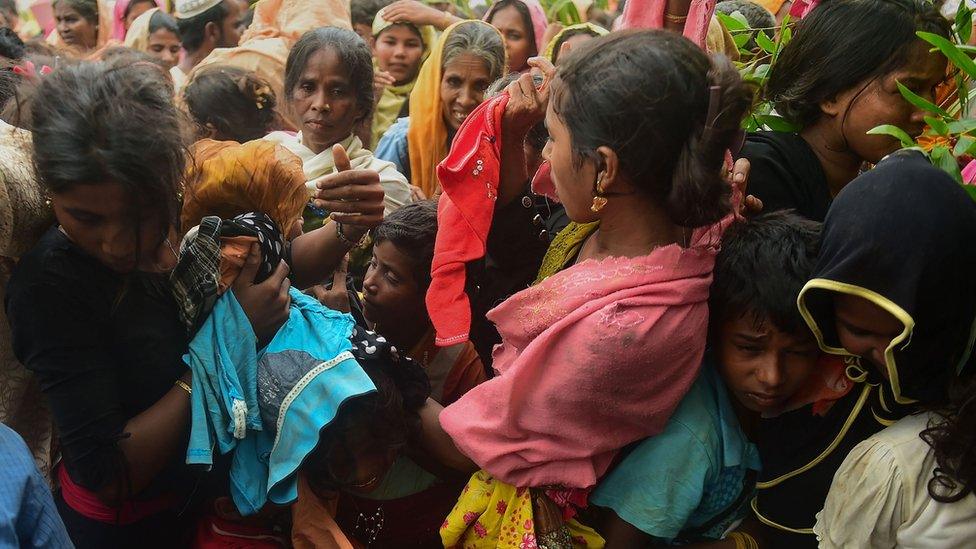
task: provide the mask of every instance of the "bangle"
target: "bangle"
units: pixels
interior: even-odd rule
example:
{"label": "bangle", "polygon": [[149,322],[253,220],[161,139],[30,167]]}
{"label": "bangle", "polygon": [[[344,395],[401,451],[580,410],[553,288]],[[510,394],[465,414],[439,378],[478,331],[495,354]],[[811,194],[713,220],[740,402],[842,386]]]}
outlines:
{"label": "bangle", "polygon": [[666,12],[664,16],[666,21],[670,23],[674,23],[678,24],[685,23],[688,17],[688,14],[682,15],[676,15]]}
{"label": "bangle", "polygon": [[727,539],[733,541],[737,549],[759,549],[758,542],[753,537],[746,533],[737,531],[730,534]]}
{"label": "bangle", "polygon": [[365,238],[365,234],[357,241],[353,241],[346,236],[343,231],[343,226],[341,222],[335,221],[337,237],[341,242],[349,246],[354,248],[360,246]]}
{"label": "bangle", "polygon": [[188,395],[192,395],[192,388],[185,382],[181,379],[179,379],[175,381],[174,385],[179,387],[185,391]]}

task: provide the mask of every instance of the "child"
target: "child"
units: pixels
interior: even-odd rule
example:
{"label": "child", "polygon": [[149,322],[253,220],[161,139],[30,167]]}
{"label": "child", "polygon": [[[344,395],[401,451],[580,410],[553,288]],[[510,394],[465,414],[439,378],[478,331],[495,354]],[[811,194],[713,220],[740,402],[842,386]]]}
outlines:
{"label": "child", "polygon": [[274,128],[276,121],[275,111],[277,100],[268,83],[255,74],[234,66],[211,66],[197,71],[182,92],[182,101],[195,126],[197,139],[209,138],[221,141],[235,141],[241,143],[262,138]]}
{"label": "child", "polygon": [[[642,442],[600,482],[590,501],[609,510],[601,532],[609,544],[633,545],[687,543],[720,539],[749,513],[749,503],[755,491],[755,482],[760,463],[754,430],[761,416],[773,415],[817,401],[822,406],[846,393],[825,390],[824,373],[818,370],[821,354],[795,306],[796,297],[813,269],[819,245],[819,225],[791,213],[777,212],[734,224],[723,237],[722,248],[717,257],[710,297],[710,348],[703,371],[670,420],[664,432]],[[830,373],[843,378],[843,369],[837,362]]]}

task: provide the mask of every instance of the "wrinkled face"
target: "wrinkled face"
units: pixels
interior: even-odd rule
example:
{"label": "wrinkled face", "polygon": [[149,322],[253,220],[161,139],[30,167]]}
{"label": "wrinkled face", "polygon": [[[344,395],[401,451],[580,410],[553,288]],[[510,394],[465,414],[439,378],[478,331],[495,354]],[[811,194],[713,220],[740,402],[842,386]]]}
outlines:
{"label": "wrinkled face", "polygon": [[447,126],[456,131],[466,118],[484,99],[485,92],[490,84],[491,76],[487,64],[479,57],[473,54],[463,53],[456,56],[443,67],[440,91],[442,106],[442,115]]}
{"label": "wrinkled face", "polygon": [[161,28],[149,35],[148,46],[148,54],[161,60],[165,65],[167,69],[172,69],[179,61],[179,57],[181,46],[180,41],[176,34],[165,28]]}
{"label": "wrinkled face", "polygon": [[381,241],[374,246],[373,255],[364,279],[364,303],[363,312],[367,319],[376,324],[380,328],[404,322],[415,322],[426,317],[425,292],[415,278],[413,260],[388,241]]}
{"label": "wrinkled face", "polygon": [[534,38],[533,29],[526,27],[524,18],[517,8],[513,6],[508,6],[496,11],[491,18],[490,24],[500,31],[503,37],[508,58],[508,72],[520,72],[526,68],[528,59],[533,56],[537,55],[537,49],[534,44]]}
{"label": "wrinkled face", "polygon": [[815,370],[820,353],[814,336],[804,327],[800,333],[783,332],[768,322],[757,325],[751,312],[722,322],[717,332],[715,346],[718,353],[721,374],[729,389],[741,404],[750,410],[766,414],[776,414],[806,383]]}
{"label": "wrinkled face", "polygon": [[[596,164],[589,158],[578,161],[572,147],[571,135],[568,128],[554,109],[555,101],[550,101],[546,113],[546,124],[549,134],[549,140],[543,151],[543,158],[551,163],[551,177],[560,201],[565,206],[567,215],[570,219],[579,223],[586,223],[600,219],[591,210],[593,201],[597,175]],[[558,85],[558,79],[551,84]]]}
{"label": "wrinkled face", "polygon": [[175,241],[175,230],[146,205],[141,216],[134,213],[133,201],[120,184],[114,183],[98,184],[79,184],[53,196],[52,203],[58,221],[67,236],[82,250],[115,272],[126,273],[137,269],[150,272],[166,271],[175,266],[176,257],[166,240]]}
{"label": "wrinkled face", "polygon": [[419,35],[411,26],[396,24],[389,27],[379,34],[374,45],[374,55],[380,70],[390,73],[396,81],[396,85],[402,85],[414,80],[419,72],[424,51],[424,45]]}
{"label": "wrinkled face", "polygon": [[374,38],[372,34],[372,26],[364,24],[353,24],[353,31],[358,35],[372,48],[374,47]]}
{"label": "wrinkled face", "polygon": [[124,27],[127,31],[134,20],[147,11],[156,6],[152,1],[143,1],[136,3],[131,3],[127,14],[124,20]]}
{"label": "wrinkled face", "polygon": [[877,305],[861,297],[839,293],[834,295],[835,324],[837,333],[841,346],[850,353],[861,357],[862,361],[869,362],[885,379],[889,378],[885,360],[885,351],[893,339],[902,333],[904,327],[900,321],[888,312]]}
{"label": "wrinkled face", "polygon": [[221,48],[228,48],[238,46],[243,30],[241,27],[243,15],[240,2],[232,1],[224,1],[223,4],[227,11],[227,15],[221,22],[219,39],[216,47]]}
{"label": "wrinkled face", "polygon": [[86,19],[73,8],[68,6],[63,2],[59,2],[55,7],[54,13],[57,31],[62,40],[69,46],[87,50],[94,48],[97,44],[97,25]]}
{"label": "wrinkled face", "polygon": [[[842,144],[845,138],[849,149],[864,161],[875,163],[901,146],[893,137],[866,135],[872,128],[885,124],[895,125],[914,137],[921,134],[925,125],[923,118],[927,113],[906,101],[897,88],[898,81],[918,95],[934,103],[936,88],[946,77],[946,59],[941,54],[928,52],[929,47],[920,42],[913,49],[905,66],[871,81],[862,83],[838,95],[834,105],[826,107],[836,113],[830,124],[837,135],[836,140]],[[844,121],[844,112],[848,115]]]}
{"label": "wrinkled face", "polygon": [[291,94],[292,107],[302,122],[302,136],[303,144],[317,154],[348,137],[352,132],[356,122],[362,115],[363,110],[358,106],[353,87],[348,71],[336,52],[328,47],[311,54],[299,80]]}

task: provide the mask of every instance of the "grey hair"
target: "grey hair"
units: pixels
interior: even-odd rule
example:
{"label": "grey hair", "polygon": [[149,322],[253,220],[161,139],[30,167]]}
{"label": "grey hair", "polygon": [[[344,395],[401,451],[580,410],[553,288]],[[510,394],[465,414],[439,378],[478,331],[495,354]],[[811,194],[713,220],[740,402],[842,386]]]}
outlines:
{"label": "grey hair", "polygon": [[467,21],[457,26],[446,39],[443,49],[442,58],[442,69],[461,54],[471,54],[476,56],[484,62],[490,74],[489,80],[494,81],[502,76],[507,62],[504,44],[498,32],[492,27],[480,21]]}
{"label": "grey hair", "polygon": [[94,25],[98,23],[99,14],[98,13],[98,4],[96,0],[56,0],[52,3],[52,7],[56,7],[59,4],[63,4],[75,10],[80,15]]}

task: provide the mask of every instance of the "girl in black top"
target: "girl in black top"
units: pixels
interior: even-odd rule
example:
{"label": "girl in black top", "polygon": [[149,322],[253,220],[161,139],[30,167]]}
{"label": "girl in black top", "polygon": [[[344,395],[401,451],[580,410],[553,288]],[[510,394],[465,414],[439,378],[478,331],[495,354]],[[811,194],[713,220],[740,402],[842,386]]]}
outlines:
{"label": "girl in black top", "polygon": [[875,163],[900,146],[895,139],[882,135],[867,135],[866,131],[884,124],[895,125],[915,137],[923,131],[925,112],[906,102],[897,88],[898,81],[917,94],[933,102],[936,88],[945,78],[947,60],[939,53],[930,53],[931,46],[916,37],[917,30],[950,37],[950,25],[929,2],[921,0],[838,0],[824,3],[798,24],[795,35],[771,69],[765,93],[780,115],[799,128],[799,132],[756,132],[749,135],[740,156],[751,160],[749,192],[763,201],[766,211],[794,208],[803,216],[822,222],[833,197],[858,174],[864,163]]}
{"label": "girl in black top", "polygon": [[[183,464],[188,432],[190,375],[182,360],[189,338],[179,319],[166,274],[176,263],[179,195],[186,156],[171,84],[157,67],[145,63],[123,66],[89,63],[57,70],[43,79],[32,107],[34,158],[39,178],[49,193],[58,222],[18,264],[8,286],[6,303],[16,357],[37,376],[54,414],[64,459],[57,473],[62,484],[56,500],[76,547],[179,547],[192,520],[177,516],[185,510],[194,484]],[[382,219],[382,192],[376,172],[348,171],[329,177],[316,197],[345,225],[345,233],[356,239]],[[240,278],[232,289],[250,321],[258,341],[267,341],[288,316],[289,266],[282,262],[267,280],[256,285]],[[350,247],[330,227],[296,238],[291,249],[292,282],[308,285],[332,270]],[[260,262],[260,254],[253,250],[248,263]]]}

